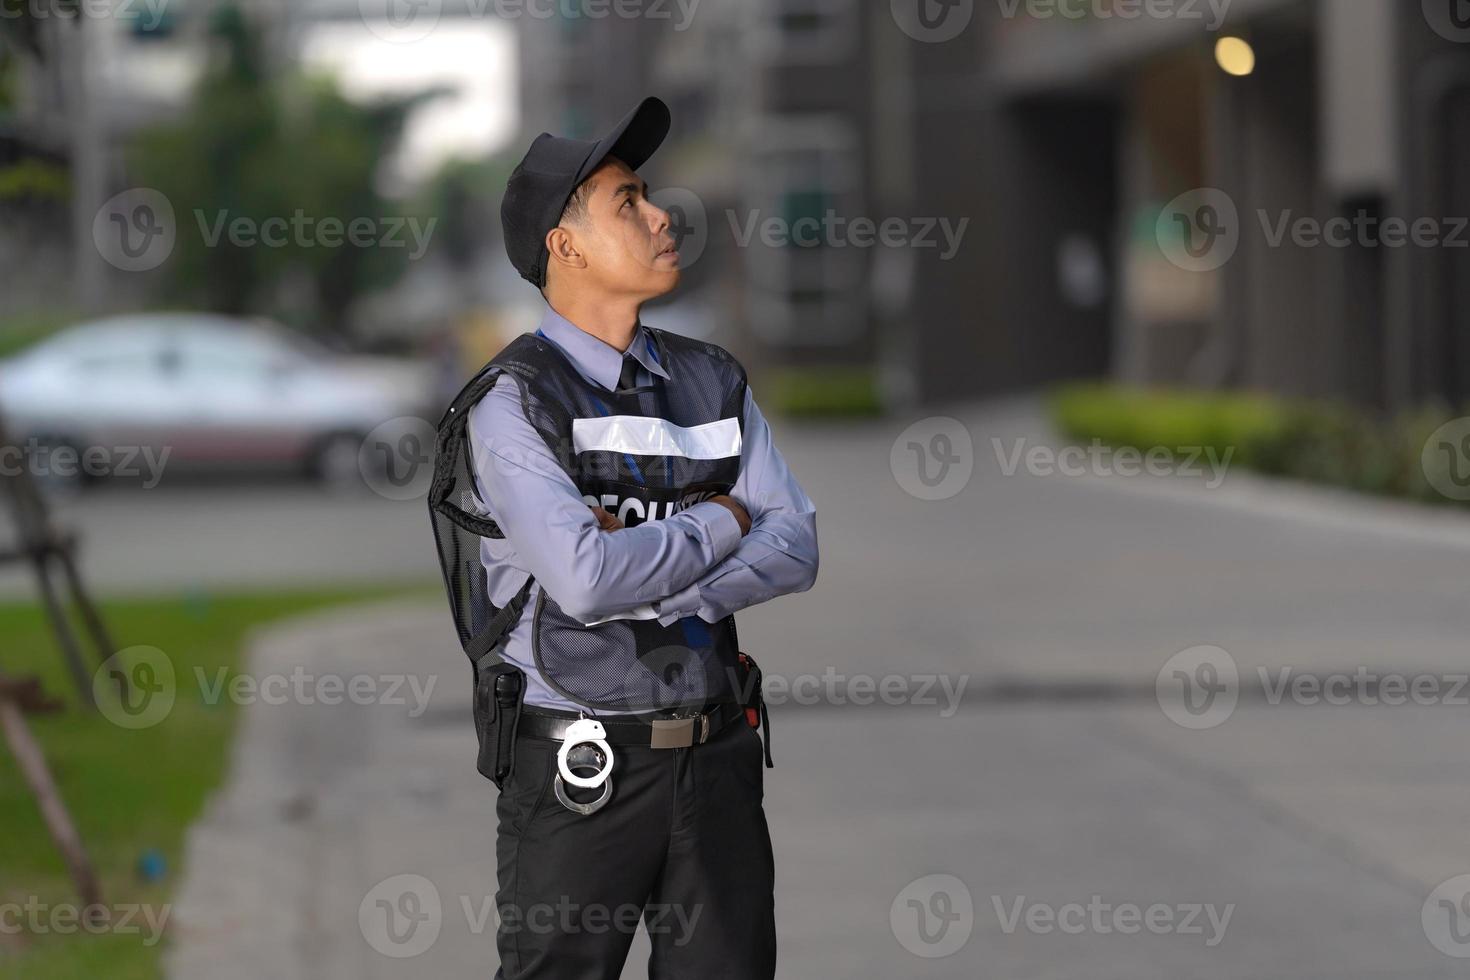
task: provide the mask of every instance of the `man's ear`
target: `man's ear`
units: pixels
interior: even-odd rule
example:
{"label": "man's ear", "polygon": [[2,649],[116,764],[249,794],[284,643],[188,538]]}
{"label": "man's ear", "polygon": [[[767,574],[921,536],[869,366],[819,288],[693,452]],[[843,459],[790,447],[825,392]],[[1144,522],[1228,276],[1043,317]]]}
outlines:
{"label": "man's ear", "polygon": [[550,261],[569,268],[586,268],[586,258],[581,254],[573,237],[566,229],[559,226],[548,232],[545,241],[550,257]]}

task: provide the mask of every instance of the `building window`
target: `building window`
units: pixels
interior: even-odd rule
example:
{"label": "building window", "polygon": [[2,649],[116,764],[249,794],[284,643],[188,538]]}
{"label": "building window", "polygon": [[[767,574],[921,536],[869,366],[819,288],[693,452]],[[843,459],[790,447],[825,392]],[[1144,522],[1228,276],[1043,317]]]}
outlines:
{"label": "building window", "polygon": [[743,230],[750,235],[748,289],[753,331],[768,343],[783,346],[836,346],[850,341],[865,329],[867,310],[866,274],[869,250],[848,243],[845,223],[863,212],[857,135],[844,119],[826,116],[783,116],[763,119],[749,169]]}
{"label": "building window", "polygon": [[852,58],[856,48],[859,14],[855,0],[764,0],[752,7],[756,21],[754,39],[758,54],[767,64],[820,65],[842,62]]}

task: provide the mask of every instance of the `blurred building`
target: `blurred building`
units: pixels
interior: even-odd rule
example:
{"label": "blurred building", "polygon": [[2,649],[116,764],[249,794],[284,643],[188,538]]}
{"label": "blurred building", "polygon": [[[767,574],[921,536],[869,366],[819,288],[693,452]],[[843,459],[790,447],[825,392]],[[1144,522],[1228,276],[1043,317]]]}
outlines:
{"label": "blurred building", "polygon": [[[971,200],[994,235],[984,277],[991,289],[1010,284],[997,310],[1023,338],[1046,337],[1044,357],[1068,357],[1075,343],[1086,353],[1065,366],[1079,369],[1101,354],[1114,375],[1135,382],[1246,387],[1389,407],[1470,394],[1469,238],[1460,216],[1470,215],[1470,23],[1456,5],[1375,0],[1234,0],[1218,30],[1201,19],[1006,18],[993,7],[985,31],[975,115],[987,132],[980,170],[985,188]],[[1158,210],[1177,196],[1199,188],[1222,190],[1238,211],[1235,253],[1218,271],[1191,271],[1169,263],[1159,250]],[[1092,314],[1066,309],[1068,253],[1083,239],[1103,255],[1113,289]],[[1408,225],[1431,218],[1445,243],[1428,247],[1382,245],[1379,221],[1393,217]],[[1223,35],[1237,35],[1254,47],[1254,72],[1234,78],[1217,65],[1214,44]],[[1292,231],[1299,219],[1350,219],[1356,227],[1340,247]],[[1107,337],[1105,352],[1086,336]]]}
{"label": "blurred building", "polygon": [[[675,138],[649,169],[657,187],[666,177],[695,192],[706,213],[708,245],[689,275],[690,291],[709,296],[727,341],[755,360],[873,366],[894,403],[995,394],[1069,378],[1107,374],[1138,383],[1245,387],[1386,406],[1470,395],[1470,289],[1465,248],[1378,245],[1378,219],[1434,219],[1453,238],[1456,216],[1470,214],[1470,119],[1466,113],[1470,29],[1451,0],[1437,23],[1432,5],[1376,0],[1241,0],[1160,5],[1161,16],[1138,15],[1141,5],[1112,2],[972,4],[973,20],[947,41],[925,41],[900,28],[894,5],[843,0],[762,0],[750,3],[705,3],[682,29],[656,18],[522,20],[526,125],[591,134],[648,92],[660,94],[676,107]],[[743,235],[772,215],[789,223],[832,210],[845,217],[906,218],[917,235],[925,222],[970,219],[956,255],[939,248],[770,245]],[[1161,251],[1158,217],[1168,201],[1206,187],[1221,190],[1235,208],[1234,255],[1217,271],[1180,268]],[[1338,217],[1369,230],[1342,247],[1294,242],[1295,222]],[[1239,35],[1255,52],[1254,72],[1234,78],[1216,64],[1215,43]]]}

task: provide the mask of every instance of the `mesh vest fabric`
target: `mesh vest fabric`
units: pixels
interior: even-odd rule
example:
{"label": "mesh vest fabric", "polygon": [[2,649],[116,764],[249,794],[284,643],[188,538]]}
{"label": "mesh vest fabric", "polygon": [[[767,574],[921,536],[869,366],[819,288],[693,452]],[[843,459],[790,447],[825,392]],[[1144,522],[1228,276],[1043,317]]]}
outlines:
{"label": "mesh vest fabric", "polygon": [[[746,378],[740,365],[723,348],[647,327],[670,379],[629,392],[611,392],[584,378],[557,347],[535,334],[521,335],[484,367],[455,398],[440,424],[428,504],[457,636],[473,662],[486,658],[523,613],[514,602],[507,611],[490,602],[480,550],[481,538],[503,538],[502,530],[478,506],[467,428],[470,411],[504,373],[517,382],[523,413],[587,503],[604,507],[630,527],[668,516],[709,497],[731,491],[739,475],[740,453],[662,454],[633,451],[613,438],[589,447],[584,433],[613,423],[577,424],[578,420],[627,420],[633,429],[666,421],[682,430],[736,427],[743,441]],[[619,619],[589,627],[571,617],[544,588],[530,607],[533,656],[545,682],[561,695],[592,710],[659,712],[739,701],[738,643],[733,616],[710,625],[693,615],[663,627],[655,620]],[[530,583],[515,598],[524,603]]]}

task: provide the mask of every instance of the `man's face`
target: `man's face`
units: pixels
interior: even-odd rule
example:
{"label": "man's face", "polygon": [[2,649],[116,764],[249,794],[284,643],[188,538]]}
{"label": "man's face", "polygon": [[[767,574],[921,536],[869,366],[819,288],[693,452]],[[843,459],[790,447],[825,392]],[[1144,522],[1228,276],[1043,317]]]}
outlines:
{"label": "man's face", "polygon": [[588,179],[585,216],[565,226],[588,264],[581,279],[592,289],[647,300],[674,290],[680,279],[679,258],[669,227],[669,214],[648,200],[646,183],[619,159],[609,156]]}

